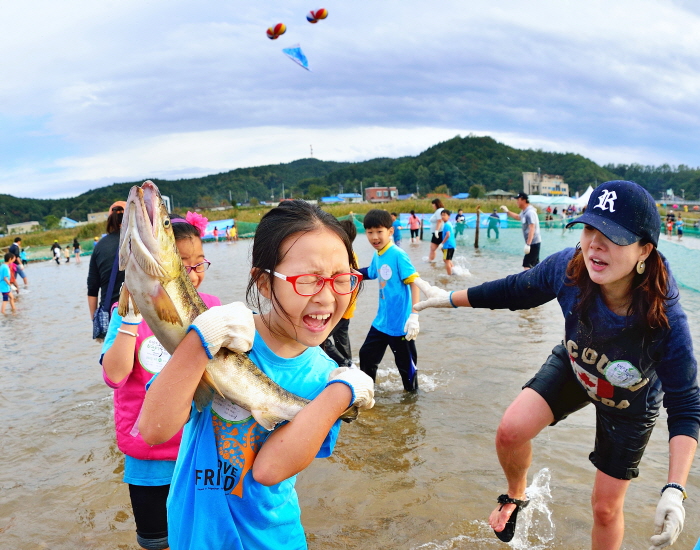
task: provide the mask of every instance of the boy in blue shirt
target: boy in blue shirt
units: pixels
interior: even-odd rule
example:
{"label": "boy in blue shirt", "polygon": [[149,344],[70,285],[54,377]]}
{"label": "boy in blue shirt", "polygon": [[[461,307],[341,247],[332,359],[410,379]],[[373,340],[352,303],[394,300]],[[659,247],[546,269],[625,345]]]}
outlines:
{"label": "boy in blue shirt", "polygon": [[369,267],[360,270],[366,279],[379,279],[379,304],[377,314],[359,354],[361,370],[375,380],[378,367],[388,346],[392,349],[405,391],[416,392],[418,388],[416,347],[414,341],[419,331],[418,313],[412,307],[420,300],[420,291],[414,281],[419,277],[406,252],[392,243],[392,237],[394,230],[392,217],[387,211],[374,209],[368,212],[364,219],[364,225],[369,242],[376,250]]}
{"label": "boy in blue shirt", "polygon": [[393,230],[393,236],[394,242],[397,246],[401,246],[401,241],[402,237],[401,232],[402,227],[397,213],[391,213],[392,224]]}
{"label": "boy in blue shirt", "polygon": [[456,243],[452,226],[449,220],[451,212],[444,208],[441,213],[441,218],[443,222],[443,226],[442,233],[443,237],[442,244],[443,257],[447,274],[452,276],[452,270],[453,266],[452,259],[454,254]]}
{"label": "boy in blue shirt", "polygon": [[4,263],[0,265],[0,291],[2,294],[2,304],[0,308],[1,313],[5,315],[6,304],[9,300],[12,313],[16,312],[16,308],[10,282],[11,275],[9,264],[14,261],[15,257],[14,254],[8,252],[4,256]]}

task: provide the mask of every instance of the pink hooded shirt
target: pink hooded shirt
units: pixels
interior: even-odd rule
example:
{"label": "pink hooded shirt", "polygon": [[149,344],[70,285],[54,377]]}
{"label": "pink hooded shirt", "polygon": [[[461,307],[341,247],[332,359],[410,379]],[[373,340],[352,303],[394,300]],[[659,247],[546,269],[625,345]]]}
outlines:
{"label": "pink hooded shirt", "polygon": [[[182,433],[182,429],[168,441],[159,445],[151,446],[145,443],[140,434],[130,435],[136,424],[146,395],[146,385],[162,368],[170,357],[155,337],[144,320],[138,327],[135,346],[134,367],[130,375],[117,384],[111,381],[103,369],[103,377],[106,384],[114,389],[114,413],[117,443],[120,450],[127,455],[142,460],[176,460]],[[207,307],[220,306],[221,302],[217,297],[199,293]]]}

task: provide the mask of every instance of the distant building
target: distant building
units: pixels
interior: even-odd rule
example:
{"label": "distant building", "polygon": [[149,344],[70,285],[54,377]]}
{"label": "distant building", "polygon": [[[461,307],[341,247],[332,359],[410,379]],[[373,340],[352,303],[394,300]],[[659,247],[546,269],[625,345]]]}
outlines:
{"label": "distant building", "polygon": [[515,194],[501,189],[496,190],[492,191],[485,194],[486,198],[494,200],[506,200],[511,198],[515,196]]}
{"label": "distant building", "polygon": [[406,200],[414,200],[419,198],[413,193],[409,193],[411,194],[399,195],[397,196],[397,200],[401,201]]}
{"label": "distant building", "polygon": [[459,193],[453,196],[452,198],[454,199],[463,200],[469,198],[470,194],[465,192],[463,193]]}
{"label": "distant building", "polygon": [[336,196],[341,199],[347,203],[362,203],[362,196],[358,193],[341,193]]}
{"label": "distant building", "polygon": [[20,223],[12,224],[7,224],[7,230],[8,234],[26,233],[37,230],[41,227],[38,221],[28,221]]}
{"label": "distant building", "polygon": [[59,223],[59,227],[64,228],[73,228],[77,226],[78,222],[69,218],[64,216],[60,219]]}
{"label": "distant building", "polygon": [[365,188],[365,200],[375,203],[382,202],[390,202],[398,199],[398,191],[396,187],[380,187],[371,187]]}
{"label": "distant building", "polygon": [[109,216],[109,211],[104,211],[106,212],[89,213],[86,220],[90,223],[97,223],[102,222],[107,220]]}
{"label": "distant building", "polygon": [[345,201],[337,196],[328,196],[326,197],[321,197],[320,201],[321,201],[322,204],[327,204],[344,203]]}
{"label": "distant building", "polygon": [[563,176],[543,174],[539,172],[523,172],[523,191],[529,195],[558,196],[569,197],[569,191],[568,184],[564,183]]}

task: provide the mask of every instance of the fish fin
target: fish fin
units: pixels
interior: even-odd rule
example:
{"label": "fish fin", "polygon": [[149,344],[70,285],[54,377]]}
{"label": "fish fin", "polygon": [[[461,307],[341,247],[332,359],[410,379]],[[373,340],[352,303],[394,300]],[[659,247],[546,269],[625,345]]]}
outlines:
{"label": "fish fin", "polygon": [[345,422],[349,423],[357,419],[359,415],[359,409],[353,405],[344,412],[339,418]]}
{"label": "fish fin", "polygon": [[153,304],[159,319],[173,324],[177,324],[183,327],[183,323],[172,300],[160,283],[157,287],[155,296],[153,296]]}
{"label": "fish fin", "polygon": [[266,431],[271,431],[279,424],[284,421],[289,419],[283,418],[273,415],[262,410],[251,410],[251,413],[260,426],[262,426]]}
{"label": "fish fin", "polygon": [[202,380],[209,386],[212,391],[218,393],[222,397],[226,398],[216,383],[209,373],[205,370],[203,374]]}
{"label": "fish fin", "polygon": [[123,318],[129,311],[129,298],[130,294],[125,284],[123,284],[121,288],[119,297],[118,306],[118,314]]}
{"label": "fish fin", "polygon": [[214,392],[213,388],[208,384],[204,377],[200,381],[195,391],[194,395],[193,400],[198,411],[201,412],[212,401]]}

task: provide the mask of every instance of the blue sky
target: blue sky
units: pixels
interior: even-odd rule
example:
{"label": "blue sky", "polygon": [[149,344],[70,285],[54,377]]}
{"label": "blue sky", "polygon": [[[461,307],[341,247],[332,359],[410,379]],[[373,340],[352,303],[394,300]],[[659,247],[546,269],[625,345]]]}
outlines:
{"label": "blue sky", "polygon": [[[287,162],[314,154],[318,159],[352,161],[417,154],[432,145],[457,135],[489,135],[513,147],[578,152],[601,164],[611,162],[700,166],[700,7],[691,0],[548,0],[398,1],[333,0],[317,4],[295,0],[240,1],[122,0],[116,2],[27,0],[3,6],[0,34],[0,193],[39,198],[66,197],[116,182],[199,176],[242,167]],[[281,49],[299,43],[309,59],[312,73],[301,69],[282,54]],[[308,10],[327,7],[329,17],[313,26],[304,19]],[[265,37],[266,28],[280,22],[287,24],[287,33],[274,42]]]}

